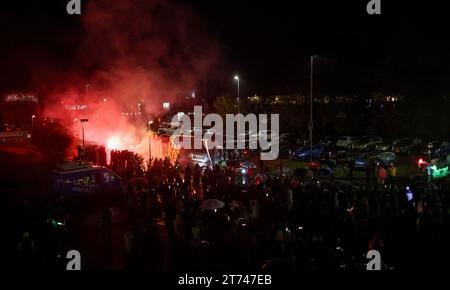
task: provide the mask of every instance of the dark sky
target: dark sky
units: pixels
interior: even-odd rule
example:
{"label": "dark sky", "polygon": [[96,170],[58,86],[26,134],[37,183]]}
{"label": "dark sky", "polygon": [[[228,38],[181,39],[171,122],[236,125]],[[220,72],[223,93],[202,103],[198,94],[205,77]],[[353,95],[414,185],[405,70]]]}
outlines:
{"label": "dark sky", "polygon": [[382,15],[367,15],[365,7],[368,1],[363,0],[329,1],[318,0],[314,1],[205,1],[194,1],[209,21],[239,69],[247,73],[246,77],[257,83],[260,88],[276,86],[277,90],[295,91],[296,89],[307,90],[309,55],[316,54],[321,56],[317,69],[321,92],[333,94],[381,90],[422,95],[435,94],[440,95],[448,88],[450,57],[450,47],[447,35],[447,31],[450,26],[448,6],[436,1],[382,1]]}
{"label": "dark sky", "polygon": [[[298,1],[216,0],[172,0],[193,10],[204,23],[206,30],[217,38],[229,67],[223,73],[228,75],[237,72],[241,75],[243,89],[248,93],[275,93],[308,92],[309,55],[314,54],[320,55],[316,66],[318,87],[323,94],[342,94],[365,93],[377,90],[417,96],[441,96],[448,93],[450,80],[449,7],[441,1],[423,1],[417,2],[393,0],[382,0],[382,15],[367,16],[365,7],[368,0],[356,0],[334,1],[330,0]],[[37,65],[44,64],[56,69],[63,69],[74,65],[71,61],[78,42],[84,38],[79,16],[70,16],[65,13],[66,0],[39,1],[35,0],[6,1],[0,1],[1,49],[0,65],[1,69],[0,90],[32,87],[31,79]],[[209,91],[208,94],[219,94],[223,91]]]}

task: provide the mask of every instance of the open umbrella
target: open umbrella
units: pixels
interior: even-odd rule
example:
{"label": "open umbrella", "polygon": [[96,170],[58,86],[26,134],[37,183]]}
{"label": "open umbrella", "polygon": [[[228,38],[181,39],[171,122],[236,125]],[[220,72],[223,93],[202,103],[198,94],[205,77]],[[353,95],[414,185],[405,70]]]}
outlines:
{"label": "open umbrella", "polygon": [[206,210],[214,210],[220,208],[221,208],[225,205],[224,202],[221,201],[217,199],[207,199],[209,200],[205,200],[200,206],[201,209]]}

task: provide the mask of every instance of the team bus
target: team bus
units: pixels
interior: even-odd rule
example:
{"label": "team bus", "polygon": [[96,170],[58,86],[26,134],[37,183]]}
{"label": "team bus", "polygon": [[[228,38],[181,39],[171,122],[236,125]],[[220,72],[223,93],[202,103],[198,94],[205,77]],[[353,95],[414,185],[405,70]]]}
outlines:
{"label": "team bus", "polygon": [[53,179],[53,186],[54,192],[65,197],[74,197],[81,198],[85,197],[92,198],[103,198],[107,200],[113,200],[121,196],[122,192],[122,182],[119,176],[108,168],[100,166],[96,166],[89,162],[82,163],[72,162],[60,164],[57,169],[52,171]]}

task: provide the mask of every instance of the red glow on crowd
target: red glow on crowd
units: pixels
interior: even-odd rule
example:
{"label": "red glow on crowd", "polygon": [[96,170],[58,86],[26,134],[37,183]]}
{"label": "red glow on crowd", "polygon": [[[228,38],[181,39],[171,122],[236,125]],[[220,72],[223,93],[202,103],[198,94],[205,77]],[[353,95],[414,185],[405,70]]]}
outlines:
{"label": "red glow on crowd", "polygon": [[417,161],[418,166],[421,167],[429,164],[429,163],[425,161],[421,158]]}

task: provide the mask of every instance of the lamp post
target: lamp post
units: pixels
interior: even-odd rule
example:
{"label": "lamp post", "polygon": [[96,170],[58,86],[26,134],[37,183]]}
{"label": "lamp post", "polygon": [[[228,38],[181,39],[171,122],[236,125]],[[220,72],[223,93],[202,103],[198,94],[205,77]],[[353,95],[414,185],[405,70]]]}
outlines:
{"label": "lamp post", "polygon": [[87,83],[85,85],[85,90],[86,98],[89,94],[89,89],[90,85],[91,84]]}
{"label": "lamp post", "polygon": [[76,133],[76,124],[78,120],[78,118],[75,118],[73,121],[73,127],[74,137],[75,139],[77,134]]}
{"label": "lamp post", "polygon": [[310,60],[311,64],[310,75],[310,115],[308,127],[309,129],[309,134],[310,152],[310,162],[312,162],[312,156],[313,130],[313,77],[314,57],[316,56],[312,55]]}
{"label": "lamp post", "polygon": [[148,147],[149,151],[149,162],[151,159],[151,143],[152,139],[151,128],[150,126],[153,124],[153,120],[152,120],[148,122],[148,126],[149,138],[149,145],[148,143],[149,149]]}
{"label": "lamp post", "polygon": [[33,114],[31,117],[31,131],[33,134],[34,128],[34,120],[36,116]]}
{"label": "lamp post", "polygon": [[89,121],[87,120],[89,119],[80,119],[80,121],[82,125],[82,138],[83,154],[83,163],[85,163],[85,154],[86,156],[85,146],[84,129],[84,123]]}
{"label": "lamp post", "polygon": [[238,75],[235,75],[234,78],[237,82],[237,104],[238,114],[240,111],[240,79]]}

